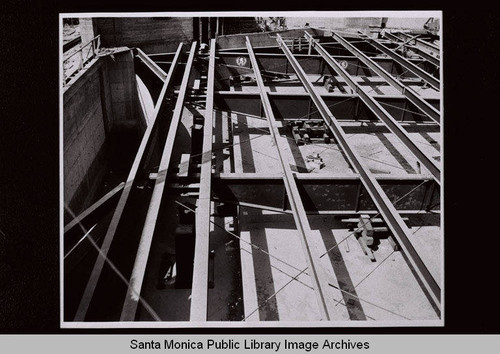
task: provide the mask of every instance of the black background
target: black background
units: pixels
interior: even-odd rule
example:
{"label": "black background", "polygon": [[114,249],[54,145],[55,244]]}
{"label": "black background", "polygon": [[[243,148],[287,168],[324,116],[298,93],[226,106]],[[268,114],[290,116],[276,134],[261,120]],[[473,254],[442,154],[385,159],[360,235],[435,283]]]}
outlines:
{"label": "black background", "polygon": [[[167,7],[142,1],[134,3],[86,0],[75,4],[64,1],[6,1],[0,6],[0,229],[4,235],[5,255],[10,271],[9,275],[0,281],[0,333],[39,334],[88,333],[260,333],[375,334],[500,334],[500,300],[498,296],[500,241],[497,223],[498,200],[497,195],[498,153],[498,92],[500,43],[499,12],[480,9],[471,3],[467,9],[447,8],[434,3],[403,7],[401,3],[375,9],[372,5],[349,3],[350,8],[325,8],[327,2],[307,1],[308,8],[299,8],[274,2],[256,9],[254,2],[237,2],[194,4],[189,2],[169,3]],[[59,248],[59,42],[59,13],[79,12],[190,11],[230,11],[270,10],[281,11],[318,10],[367,10],[443,10],[444,52],[444,115],[445,257],[445,327],[373,328],[320,328],[206,329],[186,328],[182,329],[80,330],[60,329]]]}

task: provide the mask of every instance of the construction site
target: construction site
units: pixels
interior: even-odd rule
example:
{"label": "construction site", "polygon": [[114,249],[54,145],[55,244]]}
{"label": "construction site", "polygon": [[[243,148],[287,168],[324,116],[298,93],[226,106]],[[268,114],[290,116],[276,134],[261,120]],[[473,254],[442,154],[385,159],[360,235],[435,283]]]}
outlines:
{"label": "construction site", "polygon": [[441,22],[439,14],[409,16],[403,17],[343,17],[337,16],[297,17],[213,16],[207,17],[127,16],[99,15],[83,18],[75,14],[60,16],[61,144],[62,183],[61,278],[61,323],[63,327],[93,327],[316,326],[443,326],[444,285],[442,211],[442,131]]}

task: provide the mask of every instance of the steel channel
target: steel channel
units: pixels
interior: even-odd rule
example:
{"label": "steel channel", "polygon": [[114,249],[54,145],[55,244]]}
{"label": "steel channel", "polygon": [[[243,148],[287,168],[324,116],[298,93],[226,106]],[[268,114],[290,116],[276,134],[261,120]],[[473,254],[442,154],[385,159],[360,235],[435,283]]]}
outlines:
{"label": "steel channel", "polygon": [[303,85],[310,95],[321,115],[342,148],[351,163],[355,168],[359,174],[363,184],[386,222],[389,228],[401,246],[402,250],[407,256],[409,266],[413,269],[425,292],[438,315],[440,314],[440,302],[441,290],[434,278],[425,265],[410,241],[411,233],[399,214],[372,174],[362,161],[360,157],[347,141],[347,137],[336,119],[329,110],[326,104],[316,93],[306,75],[292,54],[286,47],[281,45],[282,40],[279,34],[277,40],[282,50],[287,56]]}
{"label": "steel channel", "polygon": [[361,51],[355,47],[338,34],[334,33],[333,38],[337,40],[341,44],[355,56],[359,58],[362,62],[381,77],[385,79],[389,84],[395,88],[417,107],[429,117],[437,123],[440,124],[440,114],[437,110],[415,93],[415,91],[401,83],[388,73],[376,63],[368,57]]}
{"label": "steel channel", "polygon": [[211,39],[210,46],[210,53],[207,78],[207,90],[206,107],[204,117],[203,135],[202,156],[200,176],[200,186],[198,204],[196,211],[195,222],[195,228],[196,232],[194,258],[190,318],[191,321],[207,321],[208,293],[208,275],[210,220],[211,194],[212,159],[213,119],[215,63],[215,59],[216,39]]}
{"label": "steel channel", "polygon": [[316,50],[322,55],[325,60],[348,84],[359,96],[363,101],[377,117],[385,123],[392,133],[396,135],[405,145],[430,172],[435,178],[437,183],[440,184],[440,170],[435,161],[427,157],[413,141],[408,134],[390,114],[376,101],[365,92],[350,76],[328,53],[320,44],[315,41],[311,38],[308,39]]}
{"label": "steel channel", "polygon": [[[120,318],[121,321],[134,321],[136,313],[150,250],[159,211],[164,190],[166,176],[172,153],[178,126],[180,122],[185,95],[194,56],[190,54],[184,73],[181,85],[181,91],[177,99],[176,104],[170,125],[166,141],[158,170],[158,175],[156,179],[139,244],[131,276],[127,293]],[[192,53],[196,46],[196,42],[193,42],[191,49]]]}
{"label": "steel channel", "polygon": [[331,297],[326,296],[324,288],[328,288],[328,283],[320,265],[315,265],[315,259],[319,260],[319,256],[316,251],[314,246],[310,244],[311,230],[304,207],[302,203],[296,182],[289,166],[287,158],[283,154],[283,141],[280,136],[269,98],[265,90],[265,88],[254,52],[252,46],[248,37],[246,37],[246,43],[252,65],[260,91],[261,98],[269,126],[271,135],[276,145],[280,162],[283,172],[283,179],[293,215],[305,253],[309,271],[308,273],[315,291],[319,309],[322,319],[331,320],[329,309],[333,309],[334,304]]}

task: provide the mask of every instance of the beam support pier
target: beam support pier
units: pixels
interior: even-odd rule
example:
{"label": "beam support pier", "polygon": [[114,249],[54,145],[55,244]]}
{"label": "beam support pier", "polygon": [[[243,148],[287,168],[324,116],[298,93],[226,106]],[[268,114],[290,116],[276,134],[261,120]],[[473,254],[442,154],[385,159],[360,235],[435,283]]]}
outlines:
{"label": "beam support pier", "polygon": [[[316,94],[311,83],[305,73],[292,54],[285,45],[280,35],[278,33],[277,40],[282,50],[287,56],[302,84],[312,99],[325,122],[335,137],[348,159],[359,175],[363,184],[377,207],[392,233],[399,243],[409,266],[413,271],[423,290],[437,314],[440,316],[441,310],[441,291],[440,287],[418,254],[411,242],[411,233],[403,220],[373,175],[361,159],[359,155],[349,144],[346,136],[336,118],[332,115],[325,102]],[[315,48],[319,46],[316,42],[310,41]]]}

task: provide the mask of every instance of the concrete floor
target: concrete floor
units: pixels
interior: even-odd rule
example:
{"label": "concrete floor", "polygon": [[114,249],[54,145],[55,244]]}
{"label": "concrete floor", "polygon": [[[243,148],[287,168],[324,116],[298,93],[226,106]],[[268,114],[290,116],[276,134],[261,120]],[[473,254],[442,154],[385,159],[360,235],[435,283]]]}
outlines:
{"label": "concrete floor", "polygon": [[[363,320],[376,321],[434,320],[438,319],[427,299],[407,265],[400,252],[394,252],[387,239],[381,239],[374,253],[377,262],[372,262],[363,252],[358,242],[338,219],[332,216],[308,216],[313,230],[314,245],[322,255],[328,250],[327,256],[321,258],[320,264],[327,272],[330,284],[334,285],[327,294],[339,303],[333,311],[333,321]],[[315,294],[311,287],[309,276],[303,273],[297,279],[290,282],[306,265],[301,245],[291,216],[242,208],[241,225],[241,237],[258,247],[242,246],[242,259],[245,254],[248,262],[253,259],[253,268],[247,265],[243,270],[243,296],[247,321],[301,321],[320,320]],[[441,258],[439,228],[433,226],[412,228],[416,237],[416,248],[426,254],[424,261],[428,262],[432,273],[438,280]]]}

